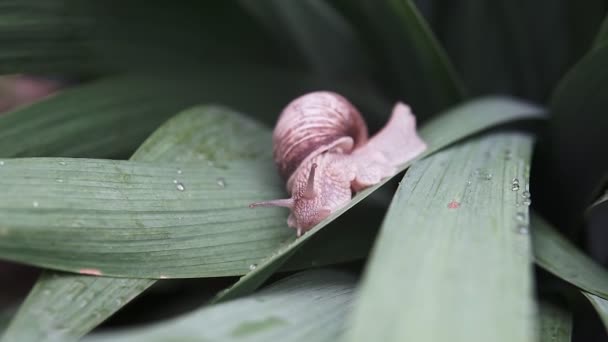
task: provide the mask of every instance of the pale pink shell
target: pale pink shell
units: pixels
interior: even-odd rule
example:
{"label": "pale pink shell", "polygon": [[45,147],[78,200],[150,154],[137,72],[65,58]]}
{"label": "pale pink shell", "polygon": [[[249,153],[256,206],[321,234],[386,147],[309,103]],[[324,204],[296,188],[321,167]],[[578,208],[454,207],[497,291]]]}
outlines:
{"label": "pale pink shell", "polygon": [[368,136],[367,127],[362,116],[354,106],[343,97],[333,92],[320,91],[304,95],[294,100],[288,104],[281,114],[276,125],[273,136],[273,150],[274,160],[282,177],[288,180],[303,162],[329,150],[339,149],[344,153],[350,153],[353,149],[366,143]]}

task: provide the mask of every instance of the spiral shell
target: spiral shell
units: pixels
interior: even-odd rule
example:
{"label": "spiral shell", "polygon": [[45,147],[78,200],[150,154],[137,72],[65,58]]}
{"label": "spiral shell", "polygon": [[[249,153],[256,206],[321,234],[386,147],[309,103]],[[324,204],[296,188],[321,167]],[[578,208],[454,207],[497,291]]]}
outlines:
{"label": "spiral shell", "polygon": [[367,127],[363,118],[357,109],[345,98],[335,93],[323,91],[310,93],[300,97],[288,104],[281,114],[276,125],[273,136],[273,150],[274,160],[282,177],[288,181],[288,190],[291,183],[290,179],[300,165],[304,164],[306,159],[311,159],[326,151],[335,150],[345,153],[349,153],[354,149],[366,143],[368,139]]}

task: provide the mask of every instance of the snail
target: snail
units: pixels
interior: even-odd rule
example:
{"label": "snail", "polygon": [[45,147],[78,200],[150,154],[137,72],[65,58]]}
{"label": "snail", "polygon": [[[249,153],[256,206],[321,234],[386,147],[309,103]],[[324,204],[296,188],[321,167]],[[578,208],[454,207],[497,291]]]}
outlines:
{"label": "snail", "polygon": [[345,98],[333,92],[321,91],[306,94],[294,100],[287,105],[279,117],[273,133],[273,154],[279,173],[286,181],[286,188],[292,197],[254,203],[249,207],[288,207],[291,211],[287,221],[289,227],[295,228],[300,236],[351,200],[353,194],[365,188],[378,183],[384,178],[394,175],[397,171],[399,166],[415,158],[426,149],[426,145],[417,134],[415,118],[408,106],[402,103],[397,103],[387,124],[377,133],[369,139],[366,123],[357,109]]}

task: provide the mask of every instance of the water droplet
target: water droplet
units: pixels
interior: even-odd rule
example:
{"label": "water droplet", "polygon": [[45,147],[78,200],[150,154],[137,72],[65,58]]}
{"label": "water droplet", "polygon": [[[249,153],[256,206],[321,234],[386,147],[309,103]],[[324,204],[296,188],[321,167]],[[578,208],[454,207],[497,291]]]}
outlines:
{"label": "water droplet", "polygon": [[226,185],[225,179],[223,177],[219,177],[218,179],[217,177],[217,185],[222,188],[224,188]]}
{"label": "water droplet", "polygon": [[525,191],[522,193],[522,197],[525,198],[530,198],[531,195],[529,191]]}
{"label": "water droplet", "polygon": [[68,164],[64,161],[60,161],[59,164],[60,165],[64,166]]}
{"label": "water droplet", "polygon": [[250,264],[249,267],[250,270],[252,271],[256,269],[257,268],[257,264]]}
{"label": "water droplet", "polygon": [[512,186],[511,190],[514,191],[518,191],[520,189],[519,180],[517,178],[513,178],[512,182]]}
{"label": "water droplet", "polygon": [[528,226],[524,225],[522,225],[517,228],[518,233],[524,235],[529,233],[529,229]]}
{"label": "water droplet", "polygon": [[471,180],[467,180],[466,184],[468,185],[466,186],[470,186],[472,183],[472,181]]}
{"label": "water droplet", "polygon": [[2,166],[6,163],[4,161],[0,161],[0,166]]}
{"label": "water droplet", "polygon": [[181,183],[177,182],[179,183],[176,183],[176,187],[178,191],[185,191],[185,186]]}
{"label": "water droplet", "polygon": [[177,169],[177,174],[181,175],[183,172],[181,169]]}
{"label": "water droplet", "polygon": [[55,182],[62,183],[65,181],[63,179],[59,178],[55,180],[57,181]]}
{"label": "water droplet", "polygon": [[178,182],[177,178],[176,180],[175,178],[173,181],[174,184],[177,184]]}
{"label": "water droplet", "polygon": [[527,206],[531,205],[531,200],[528,198],[526,198],[522,203]]}
{"label": "water droplet", "polygon": [[494,176],[490,173],[488,173],[486,174],[484,179],[487,180],[491,180],[493,177]]}
{"label": "water droplet", "polygon": [[518,212],[516,215],[516,220],[519,221],[524,221],[525,219],[525,214],[521,212]]}
{"label": "water droplet", "polygon": [[34,208],[35,208],[39,207],[39,203],[37,201],[33,201],[32,204]]}

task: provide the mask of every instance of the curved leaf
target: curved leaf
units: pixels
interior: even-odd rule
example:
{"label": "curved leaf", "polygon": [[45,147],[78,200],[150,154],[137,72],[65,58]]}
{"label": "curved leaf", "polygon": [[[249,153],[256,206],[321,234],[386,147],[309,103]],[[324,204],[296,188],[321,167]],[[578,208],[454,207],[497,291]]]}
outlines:
{"label": "curved leaf", "polygon": [[385,219],[366,270],[356,303],[347,341],[536,341],[535,307],[531,251],[528,223],[528,207],[530,200],[528,177],[533,138],[523,133],[493,133],[463,142],[414,164],[402,180]]}
{"label": "curved leaf", "polygon": [[[270,43],[260,29],[237,4],[230,2],[209,3],[205,4],[193,2],[179,6],[168,6],[151,2],[146,6],[128,2],[112,3],[83,2],[75,0],[49,0],[42,3],[35,0],[5,0],[0,3],[0,45],[4,47],[0,53],[0,74],[15,73],[97,73],[148,68],[154,72],[169,65],[182,65],[186,63],[197,65],[213,62],[265,62],[272,54],[269,50]],[[239,44],[232,44],[235,39],[239,39]],[[229,27],[224,23],[231,22]]]}
{"label": "curved leaf", "polygon": [[[271,156],[271,136],[268,130],[226,109],[203,107],[184,115],[201,116],[199,130],[183,130],[174,135],[174,144],[163,142],[152,148],[142,147],[141,151],[156,150],[148,157],[178,160],[171,163],[52,158],[6,159],[1,167],[3,192],[0,196],[0,234],[0,257],[45,267],[84,273],[101,273],[105,275],[154,278],[214,276],[243,274],[248,268],[275,249],[278,244],[293,237],[292,231],[285,229],[286,212],[280,209],[250,210],[247,205],[261,198],[277,198],[283,196],[283,184],[276,174]],[[180,139],[197,141],[197,145],[186,154],[181,150],[170,150]],[[199,160],[199,163],[186,163],[179,160]],[[185,122],[178,123],[177,128],[182,130]],[[175,130],[169,124],[165,130]]]}
{"label": "curved leaf", "polygon": [[[551,99],[550,107],[552,114],[549,133],[547,171],[547,177],[543,177],[544,187],[548,190],[546,195],[560,200],[551,202],[554,206],[546,209],[557,214],[555,218],[571,229],[577,228],[586,207],[594,200],[593,196],[608,173],[608,159],[600,154],[588,153],[588,151],[604,151],[608,146],[604,136],[608,128],[608,116],[604,115],[608,104],[608,99],[605,95],[608,91],[608,42],[591,51],[569,71],[556,88]],[[576,178],[577,182],[559,182],[562,180]],[[561,186],[552,186],[558,182]]]}
{"label": "curved leaf", "polygon": [[107,333],[96,334],[83,340],[88,342],[117,341],[185,341],[295,341],[336,341],[345,328],[345,317],[349,309],[354,290],[355,283],[353,277],[343,273],[324,270],[303,272],[289,277],[249,297],[218,305],[203,308],[177,318],[145,327]]}
{"label": "curved leaf", "polygon": [[185,72],[181,69],[150,74],[133,74],[112,77],[66,90],[45,100],[0,116],[0,157],[58,156],[79,157],[120,157],[131,154],[152,131],[168,118],[178,111],[197,103],[206,102],[225,104],[253,114],[269,124],[274,123],[277,114],[291,99],[308,91],[324,89],[337,91],[352,99],[364,112],[388,112],[389,106],[383,99],[356,85],[332,84],[302,73],[262,67],[225,66]]}
{"label": "curved leaf", "polygon": [[84,276],[60,273],[46,272],[41,276],[13,319],[0,340],[8,342],[13,341],[75,341],[98,325],[154,283],[154,280],[142,279],[122,279]]}
{"label": "curved leaf", "polygon": [[595,309],[599,316],[605,328],[608,333],[608,300],[586,292],[582,290],[582,294],[588,299]]}
{"label": "curved leaf", "polygon": [[[469,102],[444,113],[421,128],[420,134],[429,147],[423,156],[429,155],[455,142],[495,126],[520,120],[539,120],[544,118],[544,112],[539,108],[523,102],[497,97],[499,98],[487,98]],[[348,205],[334,213],[300,238],[279,247],[252,271],[248,273],[230,288],[217,295],[216,301],[228,300],[252,292],[277,270],[300,248],[306,248],[304,244],[329,223],[358,203],[382,186],[389,179],[385,179],[383,182],[359,192]],[[352,238],[344,239],[339,241],[341,247],[340,251],[342,259],[346,253],[350,253],[349,244],[366,246],[358,241],[361,237],[366,238],[365,234],[359,235],[354,232],[348,232]],[[299,255],[300,259],[315,260],[315,249],[311,247],[309,254]],[[410,164],[401,166],[400,171],[406,169]],[[354,229],[366,229],[369,227],[359,227],[355,226]],[[360,250],[355,250],[353,254],[360,255]]]}
{"label": "curved leaf", "polygon": [[532,214],[531,221],[534,253],[537,264],[549,272],[583,290],[608,300],[608,271],[580,251],[570,242],[563,237],[548,223],[537,214]]}
{"label": "curved leaf", "polygon": [[[47,272],[39,280],[22,305],[4,337],[5,341],[20,340],[31,340],[42,341],[52,339],[67,341],[76,340],[94,328],[154,283],[154,280],[98,277]],[[209,152],[216,152],[220,146],[223,153],[222,158],[233,158],[254,151],[250,146],[250,139],[260,135],[233,135],[231,140],[225,140],[226,133],[241,125],[252,128],[252,123],[234,114],[217,121],[217,109],[201,107],[185,111],[177,115],[162,126],[142,145],[131,159],[143,161],[177,161],[197,160],[207,157]],[[259,128],[263,137],[264,129]]]}
{"label": "curved leaf", "polygon": [[357,0],[355,1],[344,1],[340,7],[347,13],[351,21],[367,44],[368,49],[373,56],[380,69],[379,75],[388,75],[384,81],[395,89],[396,97],[409,103],[421,117],[426,118],[463,100],[465,91],[463,86],[445,53],[422,16],[418,12],[411,0]]}
{"label": "curved leaf", "polygon": [[369,61],[350,24],[332,7],[324,0],[310,0],[306,1],[290,0],[243,0],[239,2],[255,16],[277,40],[284,48],[280,53],[288,54],[298,50],[297,56],[304,60],[316,71],[325,75],[334,76],[347,76],[352,77],[353,73],[364,74],[369,67]]}

